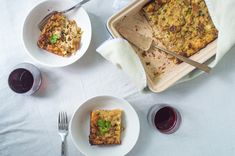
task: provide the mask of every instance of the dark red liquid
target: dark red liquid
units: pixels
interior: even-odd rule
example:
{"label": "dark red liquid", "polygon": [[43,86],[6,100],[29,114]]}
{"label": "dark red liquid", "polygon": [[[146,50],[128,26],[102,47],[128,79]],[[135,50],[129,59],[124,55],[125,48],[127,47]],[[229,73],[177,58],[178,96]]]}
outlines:
{"label": "dark red liquid", "polygon": [[34,80],[32,73],[25,69],[21,68],[13,70],[9,76],[8,81],[8,83],[11,89],[17,93],[25,93],[27,92],[32,88]]}
{"label": "dark red liquid", "polygon": [[158,110],[158,111],[155,116],[154,121],[156,128],[161,131],[165,132],[169,131],[174,128],[175,124],[176,124],[177,116],[177,115],[173,108],[169,107],[165,107]]}

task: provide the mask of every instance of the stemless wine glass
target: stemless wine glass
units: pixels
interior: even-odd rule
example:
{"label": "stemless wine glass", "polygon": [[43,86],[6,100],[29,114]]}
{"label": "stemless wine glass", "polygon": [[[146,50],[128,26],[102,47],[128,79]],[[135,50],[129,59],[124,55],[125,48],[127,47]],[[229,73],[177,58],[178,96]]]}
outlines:
{"label": "stemless wine glass", "polygon": [[35,66],[29,63],[21,63],[14,67],[8,78],[8,84],[11,89],[15,92],[21,94],[27,95],[31,95],[37,91],[40,87],[42,79],[40,70]]}
{"label": "stemless wine glass", "polygon": [[147,118],[150,125],[152,127],[160,132],[165,134],[169,134],[173,133],[178,130],[179,127],[181,122],[181,116],[177,109],[165,104],[159,104],[152,106],[149,111]]}

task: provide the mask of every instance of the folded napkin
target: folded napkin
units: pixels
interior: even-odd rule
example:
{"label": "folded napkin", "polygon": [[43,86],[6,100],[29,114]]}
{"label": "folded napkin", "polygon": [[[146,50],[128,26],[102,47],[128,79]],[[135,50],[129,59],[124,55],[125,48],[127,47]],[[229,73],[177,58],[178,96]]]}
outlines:
{"label": "folded napkin", "polygon": [[[233,30],[235,27],[235,10],[234,8],[235,4],[235,0],[227,0],[223,1],[219,0],[205,0],[209,10],[212,19],[216,27],[219,31],[218,37],[216,57],[210,63],[210,67],[215,67],[221,59],[232,47],[235,43],[235,31]],[[139,87],[142,90],[144,83],[146,86],[146,78],[142,78],[147,76],[142,73],[144,69],[137,70],[134,63],[140,62],[138,57],[134,57],[130,63],[130,57],[133,56],[133,49],[124,40],[118,39],[119,41],[118,43],[116,39],[113,40],[109,40],[108,43],[103,44],[97,51],[107,59],[114,63],[118,62],[122,69],[128,73]],[[194,78],[204,73],[198,70],[195,70],[178,82],[183,82]],[[113,6],[117,6],[118,2],[116,1]],[[109,49],[107,52],[103,52],[104,49]],[[119,0],[122,1],[132,1],[130,0]],[[134,77],[131,73],[136,73]],[[116,56],[119,51],[118,57]],[[127,4],[122,2],[121,4]],[[139,85],[136,83],[141,83]],[[118,52],[116,49],[119,49]],[[120,4],[118,7],[120,8]],[[139,63],[137,63],[139,67]],[[144,80],[143,82],[140,80]]]}
{"label": "folded napkin", "polygon": [[125,6],[126,6],[132,1],[134,0],[115,0],[113,3],[113,8],[116,12],[117,11],[121,9]]}
{"label": "folded napkin", "polygon": [[98,48],[97,47],[97,52],[101,54],[104,58],[110,61],[115,65],[125,71],[130,77],[139,89],[142,90],[146,87],[147,83],[145,72],[145,71],[138,56],[135,52],[134,50],[128,42],[128,41],[125,40],[120,38],[115,39],[109,40],[105,42]]}

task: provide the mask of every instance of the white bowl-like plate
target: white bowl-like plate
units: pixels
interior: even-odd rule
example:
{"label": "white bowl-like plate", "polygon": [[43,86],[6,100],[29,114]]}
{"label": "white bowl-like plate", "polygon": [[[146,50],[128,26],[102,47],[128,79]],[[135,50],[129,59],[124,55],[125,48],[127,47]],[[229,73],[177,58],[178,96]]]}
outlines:
{"label": "white bowl-like plate", "polygon": [[[72,117],[70,124],[70,130],[73,142],[79,150],[81,152],[85,155],[88,156],[124,156],[133,148],[136,143],[138,139],[140,130],[140,126],[139,119],[137,114],[131,105],[127,101],[115,97],[107,96],[100,96],[91,99],[82,104],[75,112]],[[102,146],[91,146],[89,143],[89,137],[90,125],[89,121],[90,117],[90,112],[94,110],[98,110],[99,109],[105,109],[109,110],[112,109],[119,109],[123,110],[123,115],[122,120],[124,128],[121,139],[122,143],[120,145]]]}
{"label": "white bowl-like plate", "polygon": [[74,1],[66,0],[51,0],[49,1],[45,1],[41,3],[31,10],[26,19],[24,23],[23,30],[23,38],[24,44],[29,55],[34,59],[40,63],[47,66],[54,67],[61,67],[69,65],[73,63],[83,56],[84,54],[87,50],[91,41],[91,36],[92,32],[91,25],[89,17],[87,13],[82,7],[68,13],[66,13],[66,15],[70,20],[74,20],[78,23],[76,24],[81,28],[83,32],[81,40],[81,44],[80,48],[76,53],[76,54],[69,57],[62,57],[43,50],[37,47],[37,41],[40,35],[40,31],[37,25],[48,13],[54,10],[62,10],[67,9],[74,5],[75,3]]}

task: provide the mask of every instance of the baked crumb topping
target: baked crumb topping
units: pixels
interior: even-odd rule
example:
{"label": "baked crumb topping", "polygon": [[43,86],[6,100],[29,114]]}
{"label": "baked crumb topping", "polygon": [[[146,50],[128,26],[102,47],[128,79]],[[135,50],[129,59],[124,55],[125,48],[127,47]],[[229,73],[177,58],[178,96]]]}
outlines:
{"label": "baked crumb topping", "polygon": [[38,41],[37,43],[39,47],[43,49],[63,57],[69,56],[73,54],[79,49],[82,33],[81,28],[77,26],[76,22],[73,20],[68,20],[66,16],[61,13],[55,13],[47,22],[42,31]]}
{"label": "baked crumb topping", "polygon": [[[204,0],[155,0],[147,5],[143,8],[144,14],[152,27],[154,31],[154,37],[162,42],[162,43],[167,49],[177,53],[184,56],[189,57],[191,56],[203,48],[218,37],[218,32],[213,23],[210,16],[206,5]],[[178,59],[174,58],[174,63],[179,63]]]}

